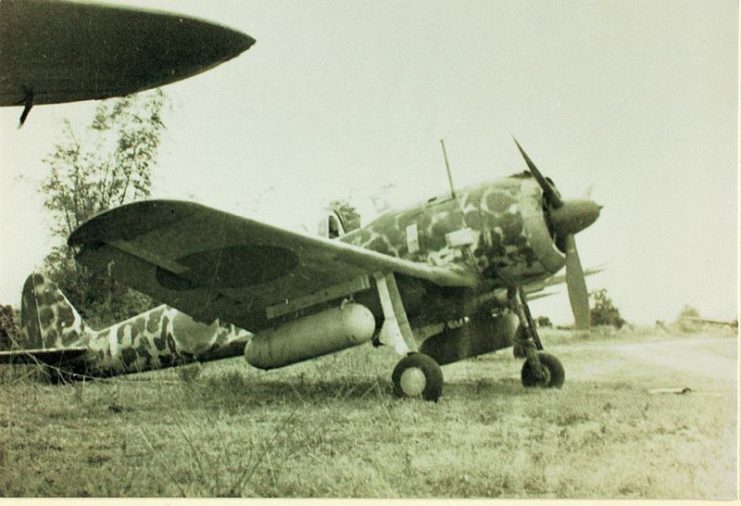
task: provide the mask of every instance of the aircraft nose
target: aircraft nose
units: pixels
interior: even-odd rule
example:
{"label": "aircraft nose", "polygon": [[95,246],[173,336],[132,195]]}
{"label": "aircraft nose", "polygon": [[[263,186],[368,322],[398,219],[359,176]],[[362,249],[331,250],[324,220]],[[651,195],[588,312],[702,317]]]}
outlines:
{"label": "aircraft nose", "polygon": [[595,222],[599,217],[602,206],[589,199],[566,200],[560,208],[550,210],[550,221],[555,232],[560,236],[575,234],[585,229]]}

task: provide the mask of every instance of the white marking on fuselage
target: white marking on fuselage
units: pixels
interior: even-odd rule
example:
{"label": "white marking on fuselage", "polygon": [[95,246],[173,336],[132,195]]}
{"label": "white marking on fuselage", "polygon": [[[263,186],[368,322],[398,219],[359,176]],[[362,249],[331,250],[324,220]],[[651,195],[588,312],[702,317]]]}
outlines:
{"label": "white marking on fuselage", "polygon": [[112,358],[116,358],[119,354],[119,351],[117,339],[117,326],[113,326],[109,333],[109,346]]}

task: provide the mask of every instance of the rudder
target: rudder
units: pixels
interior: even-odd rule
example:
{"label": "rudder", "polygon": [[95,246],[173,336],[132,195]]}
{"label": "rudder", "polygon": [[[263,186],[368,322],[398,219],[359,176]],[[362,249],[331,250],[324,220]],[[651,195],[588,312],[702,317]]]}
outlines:
{"label": "rudder", "polygon": [[40,274],[34,273],[27,278],[23,288],[21,304],[21,338],[26,342],[19,343],[23,349],[41,349],[85,346],[90,341],[90,331],[79,314],[61,291],[57,285]]}

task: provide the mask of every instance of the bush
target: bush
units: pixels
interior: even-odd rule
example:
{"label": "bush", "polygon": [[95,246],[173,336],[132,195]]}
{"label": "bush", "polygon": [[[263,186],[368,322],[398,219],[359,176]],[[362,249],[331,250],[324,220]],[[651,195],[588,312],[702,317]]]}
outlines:
{"label": "bush", "polygon": [[687,333],[698,332],[702,327],[702,322],[699,311],[695,308],[689,305],[684,305],[678,315],[676,323],[680,330]]}
{"label": "bush", "polygon": [[544,316],[538,316],[535,321],[538,328],[551,328],[554,326],[549,318],[550,317]]}
{"label": "bush", "polygon": [[611,325],[619,329],[627,322],[621,316],[619,311],[614,305],[612,300],[607,293],[606,289],[600,289],[589,294],[590,298],[593,302],[591,310],[591,315],[592,325],[596,326],[603,325]]}

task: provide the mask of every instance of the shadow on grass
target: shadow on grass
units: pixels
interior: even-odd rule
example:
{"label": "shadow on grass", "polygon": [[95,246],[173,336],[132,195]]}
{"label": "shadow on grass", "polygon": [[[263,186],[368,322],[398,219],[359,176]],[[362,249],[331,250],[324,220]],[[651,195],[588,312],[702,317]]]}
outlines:
{"label": "shadow on grass", "polygon": [[246,401],[258,405],[283,404],[287,402],[338,399],[350,400],[375,399],[392,395],[390,382],[377,379],[346,377],[319,379],[305,379],[301,377],[286,379],[259,379],[236,373],[214,376],[199,385],[201,393],[205,396],[204,400],[224,398],[237,398],[242,402]]}
{"label": "shadow on grass", "polygon": [[[213,404],[222,405],[221,399],[227,399],[239,405],[263,406],[280,405],[296,402],[364,401],[383,402],[395,399],[391,381],[382,377],[375,378],[346,376],[333,378],[307,379],[301,377],[289,378],[261,379],[236,373],[229,373],[224,375],[212,376],[197,387],[201,395],[198,401],[198,406]],[[445,383],[442,398],[479,399],[483,396],[497,399],[518,397],[532,393],[543,392],[543,389],[525,389],[518,378],[480,378],[471,380],[457,380]]]}

